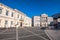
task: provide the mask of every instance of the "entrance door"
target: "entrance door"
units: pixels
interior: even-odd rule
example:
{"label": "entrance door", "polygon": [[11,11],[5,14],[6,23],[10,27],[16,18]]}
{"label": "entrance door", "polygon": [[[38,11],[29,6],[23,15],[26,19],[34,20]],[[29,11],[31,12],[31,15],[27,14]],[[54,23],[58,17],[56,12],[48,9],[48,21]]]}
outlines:
{"label": "entrance door", "polygon": [[22,21],[20,24],[21,28],[22,26]]}

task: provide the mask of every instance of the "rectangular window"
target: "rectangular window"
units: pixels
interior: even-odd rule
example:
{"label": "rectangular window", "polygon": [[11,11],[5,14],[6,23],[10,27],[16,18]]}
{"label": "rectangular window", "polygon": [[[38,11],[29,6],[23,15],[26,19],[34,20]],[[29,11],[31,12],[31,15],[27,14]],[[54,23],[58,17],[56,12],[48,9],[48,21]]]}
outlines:
{"label": "rectangular window", "polygon": [[10,11],[6,10],[6,14],[8,17],[8,12]]}
{"label": "rectangular window", "polygon": [[2,12],[2,8],[0,8],[0,15]]}
{"label": "rectangular window", "polygon": [[21,18],[22,20],[22,15]]}
{"label": "rectangular window", "polygon": [[0,25],[1,23],[1,18],[0,20]]}
{"label": "rectangular window", "polygon": [[19,24],[17,21],[17,26]]}
{"label": "rectangular window", "polygon": [[11,17],[13,17],[13,13],[12,11]]}
{"label": "rectangular window", "polygon": [[13,21],[11,21],[11,25],[13,25]]}
{"label": "rectangular window", "polygon": [[9,24],[8,23],[7,19],[6,21],[5,19],[5,25]]}
{"label": "rectangular window", "polygon": [[19,13],[17,17],[18,19],[19,17]]}

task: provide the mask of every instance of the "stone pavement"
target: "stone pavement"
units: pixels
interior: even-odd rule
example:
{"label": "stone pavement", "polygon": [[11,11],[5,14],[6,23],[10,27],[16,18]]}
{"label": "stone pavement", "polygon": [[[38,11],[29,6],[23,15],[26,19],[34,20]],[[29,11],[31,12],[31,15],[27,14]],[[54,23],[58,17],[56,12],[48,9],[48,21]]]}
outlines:
{"label": "stone pavement", "polygon": [[48,35],[51,40],[60,40],[60,30],[45,30],[46,34]]}
{"label": "stone pavement", "polygon": [[[42,31],[38,26],[37,28],[35,27],[32,28],[32,27],[28,28],[19,28],[18,31],[19,40],[50,40],[43,29]],[[8,29],[0,30],[0,40],[16,40],[16,29],[14,28],[12,29]]]}

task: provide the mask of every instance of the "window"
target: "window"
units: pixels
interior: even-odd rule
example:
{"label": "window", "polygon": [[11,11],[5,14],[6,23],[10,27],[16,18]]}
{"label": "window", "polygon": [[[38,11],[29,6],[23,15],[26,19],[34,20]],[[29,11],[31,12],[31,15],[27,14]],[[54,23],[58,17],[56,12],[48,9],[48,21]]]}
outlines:
{"label": "window", "polygon": [[17,26],[19,24],[17,21]]}
{"label": "window", "polygon": [[13,13],[12,11],[11,17],[13,17]]}
{"label": "window", "polygon": [[4,27],[7,27],[8,22],[9,21],[5,20],[5,24]]}
{"label": "window", "polygon": [[11,25],[13,25],[13,21],[11,21]]}
{"label": "window", "polygon": [[8,12],[10,11],[6,10],[6,14],[8,17]]}
{"label": "window", "polygon": [[0,8],[0,15],[2,12],[2,8]]}
{"label": "window", "polygon": [[22,15],[21,18],[22,20]]}
{"label": "window", "polygon": [[9,24],[8,23],[7,19],[6,21],[5,19],[5,25]]}
{"label": "window", "polygon": [[18,19],[19,17],[19,13],[17,17]]}
{"label": "window", "polygon": [[1,23],[1,18],[0,20],[0,25]]}

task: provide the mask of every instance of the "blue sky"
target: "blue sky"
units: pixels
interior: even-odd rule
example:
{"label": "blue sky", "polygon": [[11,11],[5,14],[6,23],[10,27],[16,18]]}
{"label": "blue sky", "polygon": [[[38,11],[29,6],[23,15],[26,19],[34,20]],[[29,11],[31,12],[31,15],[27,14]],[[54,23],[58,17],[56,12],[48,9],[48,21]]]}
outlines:
{"label": "blue sky", "polygon": [[18,10],[23,12],[24,13],[28,16],[30,17],[42,15],[40,14],[45,13],[49,15],[50,16],[56,13],[60,13],[60,0],[0,0],[0,2],[12,8],[14,8],[18,9]]}

